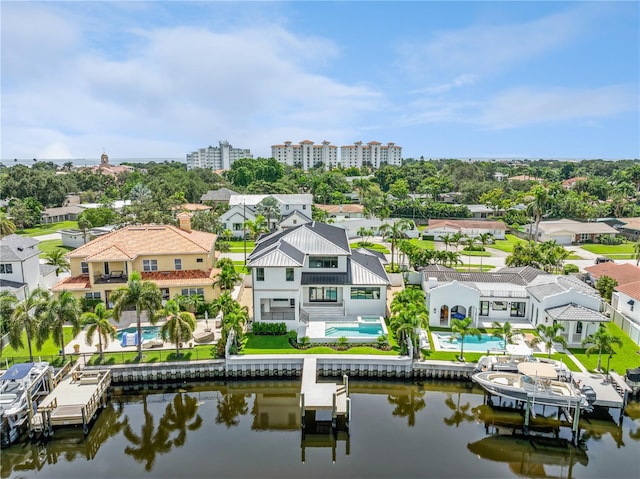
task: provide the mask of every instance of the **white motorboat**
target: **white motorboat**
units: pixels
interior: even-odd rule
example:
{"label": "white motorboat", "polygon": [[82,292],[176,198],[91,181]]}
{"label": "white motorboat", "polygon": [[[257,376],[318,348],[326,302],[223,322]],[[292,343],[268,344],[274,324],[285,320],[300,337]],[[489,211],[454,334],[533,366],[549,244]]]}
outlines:
{"label": "white motorboat", "polygon": [[490,371],[511,372],[518,372],[518,365],[524,362],[528,363],[549,364],[553,365],[556,372],[556,379],[568,380],[571,375],[569,368],[561,361],[535,357],[531,355],[486,355],[481,357],[478,361],[476,368],[474,372],[486,372]]}
{"label": "white motorboat", "polygon": [[24,363],[11,366],[0,378],[0,442],[1,446],[7,446],[17,440],[22,430],[28,423],[30,417],[36,409],[38,396],[49,392],[49,378],[53,371],[53,367],[47,362],[39,362],[35,363]]}
{"label": "white motorboat", "polygon": [[586,395],[570,382],[559,381],[554,366],[550,364],[521,362],[517,365],[519,373],[495,371],[480,372],[473,375],[472,379],[488,392],[503,397],[520,401],[530,400],[532,404],[547,405],[563,407],[574,407],[578,405],[582,409],[590,409],[591,405]]}

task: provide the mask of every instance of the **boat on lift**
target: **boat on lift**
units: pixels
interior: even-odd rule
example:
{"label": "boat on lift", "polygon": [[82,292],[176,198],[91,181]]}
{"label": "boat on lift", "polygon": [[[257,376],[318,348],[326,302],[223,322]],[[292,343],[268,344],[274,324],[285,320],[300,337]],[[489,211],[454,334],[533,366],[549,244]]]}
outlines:
{"label": "boat on lift", "polygon": [[571,371],[562,361],[558,361],[545,358],[539,358],[532,355],[526,355],[509,354],[505,355],[488,355],[482,356],[478,361],[474,373],[491,371],[510,372],[517,373],[519,363],[528,363],[549,364],[553,366],[556,372],[556,379],[567,380],[571,377]]}
{"label": "boat on lift", "polygon": [[471,378],[488,392],[505,398],[520,401],[530,401],[534,404],[564,407],[574,407],[578,406],[582,409],[591,409],[592,403],[595,398],[585,394],[572,383],[558,380],[555,368],[552,364],[522,362],[517,365],[518,373],[498,371],[487,371],[474,374]]}
{"label": "boat on lift", "polygon": [[50,380],[54,368],[47,362],[32,362],[12,365],[0,378],[0,443],[4,448],[17,440],[23,429],[27,426],[37,407],[37,402],[39,397],[50,392]]}

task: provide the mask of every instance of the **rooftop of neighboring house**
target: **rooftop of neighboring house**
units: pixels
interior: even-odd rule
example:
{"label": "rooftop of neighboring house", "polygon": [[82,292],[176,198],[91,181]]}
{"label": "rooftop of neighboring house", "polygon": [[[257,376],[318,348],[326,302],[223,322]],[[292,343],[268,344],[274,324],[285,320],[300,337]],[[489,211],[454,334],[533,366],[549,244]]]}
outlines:
{"label": "rooftop of neighboring house", "polygon": [[516,175],[518,176],[514,176],[508,177],[508,181],[536,181],[541,182],[542,180],[541,178],[537,178],[529,175]]}
{"label": "rooftop of neighboring house", "polygon": [[190,203],[184,203],[186,204],[177,205],[172,207],[171,210],[176,211],[202,211],[211,210],[212,207],[204,204]]}
{"label": "rooftop of neighboring house", "polygon": [[273,197],[281,204],[297,205],[300,204],[307,204],[311,205],[313,202],[313,194],[273,194],[251,195],[234,194],[229,197],[229,206],[238,205],[257,205],[268,197]]}
{"label": "rooftop of neighboring house", "polygon": [[620,218],[619,220],[624,224],[620,226],[620,228],[625,229],[627,229],[640,230],[640,217],[634,217],[630,218]]}
{"label": "rooftop of neighboring house", "polygon": [[324,211],[330,214],[342,213],[349,214],[359,214],[363,213],[364,209],[363,205],[357,204],[331,205],[315,204],[316,208]]}
{"label": "rooftop of neighboring house", "polygon": [[586,181],[587,181],[587,177],[575,177],[563,181],[561,185],[565,188],[572,188],[577,182]]}
{"label": "rooftop of neighboring house", "polygon": [[70,205],[68,206],[57,207],[47,208],[43,209],[41,213],[42,216],[56,216],[70,214],[78,214],[82,213],[85,209],[82,205]]}
{"label": "rooftop of neighboring house", "polygon": [[[87,235],[92,236],[98,236],[106,234],[117,228],[113,225],[106,225],[104,226],[91,228],[86,231]],[[68,228],[70,229],[61,229],[56,232],[61,234],[72,235],[77,235],[84,234],[84,230],[79,229]]]}
{"label": "rooftop of neighboring house", "polygon": [[37,247],[39,241],[32,238],[15,234],[11,234],[0,238],[0,259],[4,262],[14,262],[23,261],[31,257],[39,255],[40,251]]}
{"label": "rooftop of neighboring house", "polygon": [[640,301],[640,280],[620,285],[615,287],[615,290],[625,294],[630,297],[636,300]]}
{"label": "rooftop of neighboring house", "polygon": [[449,283],[453,281],[475,283],[499,283],[503,285],[508,284],[522,286],[526,286],[537,277],[541,275],[553,276],[543,271],[529,266],[517,268],[505,268],[492,272],[459,272],[450,268],[437,268],[427,267],[422,270],[425,278],[436,278],[438,282]]}
{"label": "rooftop of neighboring house", "polygon": [[561,220],[542,221],[539,225],[539,230],[548,233],[558,233],[565,232],[575,234],[605,234],[616,233],[619,231],[603,222],[583,222],[567,219],[559,219]]}
{"label": "rooftop of neighboring house", "polygon": [[155,254],[207,254],[213,251],[217,235],[199,231],[190,231],[169,225],[132,225],[112,232],[97,238],[67,254],[68,258],[82,258],[86,261],[105,261],[132,260],[139,256]]}
{"label": "rooftop of neighboring house", "polygon": [[590,275],[590,276],[596,280],[603,276],[607,276],[616,280],[619,286],[638,281],[640,277],[640,267],[627,263],[604,262],[596,265],[590,266],[584,268]]}
{"label": "rooftop of neighboring house", "polygon": [[225,187],[223,187],[216,190],[210,190],[201,196],[200,202],[201,201],[228,202],[231,195],[237,195],[238,193]]}
{"label": "rooftop of neighboring house", "polygon": [[502,230],[506,230],[505,223],[498,221],[472,220],[434,219],[429,219],[428,230],[440,228],[465,229],[481,229]]}

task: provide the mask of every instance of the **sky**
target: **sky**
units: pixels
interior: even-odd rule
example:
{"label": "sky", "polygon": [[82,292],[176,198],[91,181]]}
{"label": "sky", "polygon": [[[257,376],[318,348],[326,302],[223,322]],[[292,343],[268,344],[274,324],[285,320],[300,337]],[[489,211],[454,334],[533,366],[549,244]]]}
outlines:
{"label": "sky", "polygon": [[271,145],[308,140],[318,143],[326,140],[337,146],[373,141],[401,145],[404,158],[640,158],[640,3],[636,1],[570,2],[395,1],[283,2],[133,1],[129,2],[63,1],[30,2],[1,1],[1,83],[0,156],[1,160],[96,159],[105,151],[112,158],[184,158],[187,153],[225,140],[238,148],[249,148],[254,157],[271,157]]}

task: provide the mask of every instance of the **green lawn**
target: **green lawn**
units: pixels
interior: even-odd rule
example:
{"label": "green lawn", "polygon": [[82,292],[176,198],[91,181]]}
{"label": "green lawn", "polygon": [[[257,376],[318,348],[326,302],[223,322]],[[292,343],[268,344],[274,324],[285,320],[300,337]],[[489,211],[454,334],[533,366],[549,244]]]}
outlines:
{"label": "green lawn", "polygon": [[457,271],[462,272],[468,272],[466,271],[470,270],[473,272],[478,272],[482,269],[483,272],[489,271],[495,268],[495,266],[493,265],[488,265],[484,264],[482,265],[473,263],[469,265],[459,266],[454,267]]}
{"label": "green lawn", "polygon": [[[245,243],[242,241],[229,241],[230,248],[230,252],[237,253],[244,253]],[[255,247],[255,242],[247,240],[246,243],[246,247],[247,255],[251,253]]]}
{"label": "green lawn", "polygon": [[75,248],[68,247],[62,245],[62,240],[58,239],[59,240],[52,240],[40,241],[37,246],[41,251],[40,257],[44,257],[45,254],[50,252],[55,249],[59,248],[65,250],[65,252],[73,250]]}
{"label": "green lawn", "polygon": [[585,244],[580,247],[592,253],[607,257],[613,259],[634,259],[634,242],[626,242],[620,245]]}
{"label": "green lawn", "polygon": [[21,235],[33,237],[34,236],[38,236],[55,233],[61,229],[78,229],[78,225],[77,221],[67,221],[37,226],[32,228],[28,228],[24,230],[17,230],[16,233]]}
{"label": "green lawn", "polygon": [[[623,347],[614,346],[616,352],[611,359],[610,364],[610,369],[622,375],[626,374],[626,369],[638,367],[640,360],[640,356],[638,353],[640,347],[636,344],[613,322],[606,323],[609,333],[620,338],[623,343]],[[584,349],[580,348],[570,348],[570,350],[583,365],[591,371],[596,371],[598,354],[594,354],[587,356]],[[602,368],[606,370],[607,366],[608,355],[602,355]]]}
{"label": "green lawn", "polygon": [[512,253],[514,245],[518,243],[526,243],[527,241],[521,239],[512,234],[508,234],[505,236],[506,240],[495,240],[493,244],[487,246],[491,247],[489,248],[494,248],[503,251],[507,253]]}
{"label": "green lawn", "polygon": [[234,268],[237,273],[244,274],[248,274],[248,270],[244,266],[244,262],[245,261],[242,260],[238,261],[233,261]]}
{"label": "green lawn", "polygon": [[[39,350],[36,346],[35,340],[32,340],[32,351],[35,361],[39,356],[42,360],[46,360],[57,366],[62,364],[62,358],[59,354],[60,349],[53,341],[50,337]],[[26,332],[22,332],[22,340],[24,347],[16,350],[8,344],[0,351],[0,357],[12,361],[12,358],[15,358],[14,362],[29,362],[29,355],[28,344],[26,338]],[[69,344],[73,338],[71,327],[64,327],[64,337],[65,345]]]}
{"label": "green lawn", "polygon": [[262,335],[255,335],[250,333],[246,335],[240,354],[244,355],[257,354],[357,354],[384,355],[399,356],[399,350],[396,344],[390,351],[383,351],[377,348],[362,346],[354,346],[344,351],[338,351],[330,347],[325,346],[311,347],[307,349],[297,349],[290,345],[287,335],[276,336]]}
{"label": "green lawn", "polygon": [[484,257],[488,257],[492,256],[490,252],[486,251],[472,251],[463,250],[459,251],[460,255],[465,256]]}
{"label": "green lawn", "polygon": [[422,249],[430,250],[434,250],[435,248],[435,243],[433,240],[413,239],[409,239],[408,241],[412,244],[417,246]]}
{"label": "green lawn", "polygon": [[366,243],[363,247],[361,242],[353,242],[355,243],[350,243],[351,248],[364,248],[369,249],[383,253],[388,254],[390,254],[390,250],[386,247],[383,245],[376,243]]}
{"label": "green lawn", "polygon": [[102,365],[127,364],[154,363],[166,361],[182,361],[205,360],[216,359],[216,346],[206,345],[202,345],[191,348],[180,349],[180,357],[176,357],[176,353],[175,349],[165,349],[151,350],[147,349],[143,350],[142,361],[136,361],[137,351],[105,353],[102,360],[98,354],[93,354],[87,362],[88,365]]}

